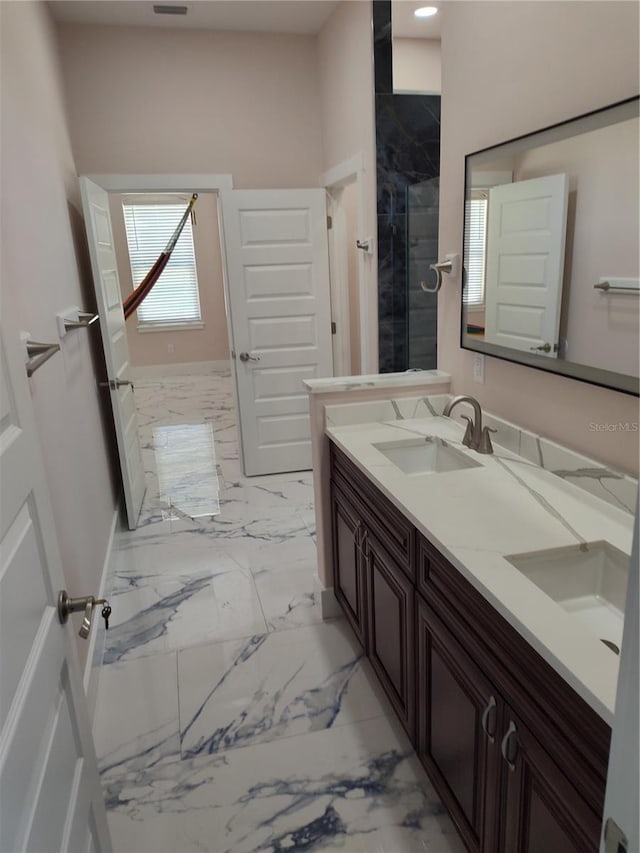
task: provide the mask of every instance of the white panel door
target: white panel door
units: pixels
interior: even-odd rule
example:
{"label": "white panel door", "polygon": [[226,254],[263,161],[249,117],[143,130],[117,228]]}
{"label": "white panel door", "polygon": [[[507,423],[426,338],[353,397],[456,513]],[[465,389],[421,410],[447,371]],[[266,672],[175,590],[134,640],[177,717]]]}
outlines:
{"label": "white panel door", "polygon": [[122,475],[128,524],[130,529],[135,529],[145,493],[145,476],[139,441],[137,415],[132,383],[128,380],[129,364],[129,353],[109,210],[108,193],[84,176],[80,180],[84,214],[101,330],[109,383],[120,464]]}
{"label": "white panel door", "polygon": [[488,342],[556,358],[559,334],[569,181],[567,175],[559,174],[490,188],[489,196],[485,297],[486,305],[485,338]]}
{"label": "white panel door", "polygon": [[331,320],[325,197],[324,189],[234,191],[222,193],[222,202],[229,296],[244,469],[247,476],[310,469],[312,465],[308,396],[302,380],[332,376]]}
{"label": "white panel door", "polygon": [[64,584],[40,453],[24,363],[19,354],[17,332],[3,328],[0,345],[0,568],[0,851],[41,853],[45,851],[111,851],[111,846],[72,626],[59,624],[56,607],[57,594]]}

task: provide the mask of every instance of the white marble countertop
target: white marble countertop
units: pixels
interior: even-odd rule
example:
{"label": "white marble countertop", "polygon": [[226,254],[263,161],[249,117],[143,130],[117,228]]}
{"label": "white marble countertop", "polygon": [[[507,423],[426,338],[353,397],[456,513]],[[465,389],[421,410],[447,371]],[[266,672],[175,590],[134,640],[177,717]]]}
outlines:
{"label": "white marble countertop", "polygon": [[365,375],[360,375],[349,377],[332,377],[308,380],[304,380],[304,385],[311,394],[346,391],[369,390],[373,388],[401,388],[407,386],[439,385],[450,381],[451,375],[438,370],[411,370],[407,372]]}
{"label": "white marble countertop", "polygon": [[[347,455],[414,524],[518,632],[551,664],[600,716],[611,725],[614,713],[619,659],[599,639],[506,560],[504,556],[605,540],[628,555],[631,551],[633,515],[607,503],[527,459],[499,446],[499,436],[494,436],[494,455],[481,455],[461,445],[463,430],[458,420],[437,416],[374,423],[327,426],[326,433]],[[405,474],[374,447],[375,443],[401,440],[417,434],[439,436],[481,465],[447,473]]]}

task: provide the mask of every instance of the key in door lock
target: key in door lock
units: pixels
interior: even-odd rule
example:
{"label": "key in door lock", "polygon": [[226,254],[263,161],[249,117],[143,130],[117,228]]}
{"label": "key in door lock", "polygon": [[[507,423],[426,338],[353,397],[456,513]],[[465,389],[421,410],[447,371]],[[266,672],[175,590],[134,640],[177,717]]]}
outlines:
{"label": "key in door lock", "polygon": [[101,604],[104,605],[101,612],[101,615],[105,622],[105,629],[108,629],[109,618],[111,613],[111,607],[106,599],[97,599],[93,596],[74,598],[70,598],[65,590],[61,590],[58,595],[57,607],[58,617],[61,624],[66,624],[71,613],[84,611],[84,617],[79,632],[79,636],[86,639],[90,631],[94,608]]}

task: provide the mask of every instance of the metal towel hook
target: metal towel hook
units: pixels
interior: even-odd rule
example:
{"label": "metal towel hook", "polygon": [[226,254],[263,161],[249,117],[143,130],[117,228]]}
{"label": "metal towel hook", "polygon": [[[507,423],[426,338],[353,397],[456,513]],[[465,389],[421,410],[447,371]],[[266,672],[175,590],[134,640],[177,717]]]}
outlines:
{"label": "metal towel hook", "polygon": [[453,256],[444,261],[429,265],[429,269],[436,271],[436,282],[434,287],[428,287],[425,281],[420,281],[420,285],[422,290],[428,293],[438,293],[442,285],[442,274],[446,273],[450,275],[453,274],[454,266]]}

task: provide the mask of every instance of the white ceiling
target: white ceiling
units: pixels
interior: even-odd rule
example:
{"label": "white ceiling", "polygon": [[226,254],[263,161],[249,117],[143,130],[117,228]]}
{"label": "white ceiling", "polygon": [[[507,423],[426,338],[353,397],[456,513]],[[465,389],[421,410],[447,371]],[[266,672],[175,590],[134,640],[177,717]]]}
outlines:
{"label": "white ceiling", "polygon": [[187,15],[156,15],[153,10],[154,0],[61,0],[50,0],[49,4],[55,19],[62,22],[73,22],[91,24],[198,29],[232,30],[305,34],[317,34],[338,4],[337,0],[155,0],[157,4],[187,6]]}
{"label": "white ceiling", "polygon": [[[49,5],[57,21],[128,26],[146,26],[172,28],[234,30],[312,34],[317,34],[338,4],[338,0],[154,0],[168,5],[186,5],[188,10],[186,15],[158,15],[153,12],[153,0],[50,0]],[[415,9],[427,4],[439,6],[443,1],[392,0],[393,34],[397,37],[428,38],[440,39],[440,15],[425,19],[416,19],[413,13]]]}
{"label": "white ceiling", "polygon": [[422,0],[418,2],[414,0],[392,0],[392,31],[394,37],[440,39],[441,35],[441,15],[437,14],[431,17],[419,19],[415,17],[414,12],[418,7],[429,6],[441,7],[443,0]]}

